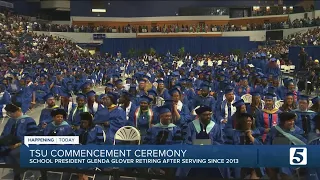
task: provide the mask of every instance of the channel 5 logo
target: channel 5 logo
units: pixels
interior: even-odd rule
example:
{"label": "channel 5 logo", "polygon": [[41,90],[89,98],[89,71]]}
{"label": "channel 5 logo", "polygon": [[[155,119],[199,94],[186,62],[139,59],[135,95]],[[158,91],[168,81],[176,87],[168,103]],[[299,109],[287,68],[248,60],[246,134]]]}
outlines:
{"label": "channel 5 logo", "polygon": [[303,147],[292,147],[294,148],[290,148],[290,165],[307,165],[307,148]]}

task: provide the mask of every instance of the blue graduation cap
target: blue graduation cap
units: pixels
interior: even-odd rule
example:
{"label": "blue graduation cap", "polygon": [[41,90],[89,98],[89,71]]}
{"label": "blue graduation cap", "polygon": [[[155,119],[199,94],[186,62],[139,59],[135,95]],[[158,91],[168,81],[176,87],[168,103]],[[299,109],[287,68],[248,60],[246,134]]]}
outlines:
{"label": "blue graduation cap", "polygon": [[119,78],[120,76],[116,73],[117,74],[113,74],[112,77],[115,78]]}
{"label": "blue graduation cap", "polygon": [[317,104],[320,100],[320,98],[318,97],[316,97],[312,99],[312,103],[315,104]]}
{"label": "blue graduation cap", "polygon": [[145,95],[144,95],[139,98],[139,102],[147,102],[148,104],[153,100],[151,98]]}
{"label": "blue graduation cap", "polygon": [[178,88],[174,88],[170,90],[169,93],[171,96],[175,93],[178,92],[180,96],[181,93],[179,89]]}
{"label": "blue graduation cap", "polygon": [[137,82],[141,83],[145,83],[148,82],[144,79],[141,79]]}
{"label": "blue graduation cap", "polygon": [[156,82],[159,84],[164,83],[164,80],[160,79],[159,78]]}
{"label": "blue graduation cap", "polygon": [[54,95],[51,93],[49,93],[47,94],[43,97],[44,102],[45,101],[46,101],[50,98],[54,98]]}
{"label": "blue graduation cap", "polygon": [[62,91],[61,93],[60,91],[60,96],[68,98],[72,97],[72,95],[68,92]]}
{"label": "blue graduation cap", "polygon": [[271,58],[270,60],[273,62],[277,61],[276,60],[276,58]]}
{"label": "blue graduation cap", "polygon": [[292,84],[294,84],[293,79],[288,79],[286,82],[287,85]]}
{"label": "blue graduation cap", "polygon": [[117,101],[118,97],[118,94],[117,94],[113,92],[108,92],[106,95],[115,101]]}
{"label": "blue graduation cap", "polygon": [[120,79],[119,79],[115,81],[115,84],[118,85],[122,83],[123,81]]}
{"label": "blue graduation cap", "polygon": [[267,55],[265,53],[261,53],[261,56],[264,57]]}
{"label": "blue graduation cap", "polygon": [[252,94],[250,95],[255,96],[260,96],[260,93],[256,91],[257,92],[254,91],[250,93]]}
{"label": "blue graduation cap", "polygon": [[176,72],[174,72],[170,75],[175,76],[180,76],[180,73],[175,71]]}
{"label": "blue graduation cap", "polygon": [[77,99],[81,98],[86,99],[86,95],[82,93],[78,93],[80,94],[77,94],[77,98],[75,99]]}
{"label": "blue graduation cap", "polygon": [[285,97],[286,95],[286,97],[289,96],[293,96],[295,95],[291,92],[287,92],[289,93],[286,93]]}
{"label": "blue graduation cap", "polygon": [[90,82],[86,82],[82,84],[80,88],[83,89],[87,88],[87,87],[91,86],[91,83]]}
{"label": "blue graduation cap", "polygon": [[239,78],[241,79],[239,80],[244,80],[242,81],[247,80],[249,79],[245,76],[243,76]]}
{"label": "blue graduation cap", "polygon": [[133,79],[128,77],[124,80],[129,81],[131,81]]}
{"label": "blue graduation cap", "polygon": [[148,91],[148,95],[150,95],[154,97],[157,96],[157,92],[154,90],[152,89]]}
{"label": "blue graduation cap", "polygon": [[122,91],[122,95],[132,98],[134,96],[132,94],[127,91]]}
{"label": "blue graduation cap", "polygon": [[301,95],[297,98],[300,100],[309,100],[309,96],[303,95]]}
{"label": "blue graduation cap", "polygon": [[92,90],[90,91],[86,94],[87,96],[88,97],[92,97],[96,95],[96,92]]}
{"label": "blue graduation cap", "polygon": [[274,94],[276,90],[276,88],[272,86],[269,86],[267,89],[268,94],[269,93],[273,93]]}
{"label": "blue graduation cap", "polygon": [[111,83],[107,83],[106,86],[106,87],[113,88],[115,86]]}
{"label": "blue graduation cap", "polygon": [[143,79],[144,78],[149,80],[150,78],[151,77],[147,75],[143,75]]}
{"label": "blue graduation cap", "polygon": [[225,95],[226,94],[230,93],[234,91],[233,87],[229,86],[227,86],[224,91]]}
{"label": "blue graduation cap", "polygon": [[241,105],[245,105],[245,103],[243,99],[242,99],[240,100],[239,100],[232,104],[233,106],[238,107],[236,108],[243,106]]}
{"label": "blue graduation cap", "polygon": [[259,54],[258,53],[256,57],[260,58],[262,56]]}
{"label": "blue graduation cap", "polygon": [[156,111],[160,114],[162,114],[167,113],[172,111],[170,110],[171,108],[168,104],[166,105],[164,105],[156,108]]}
{"label": "blue graduation cap", "polygon": [[206,83],[202,83],[200,88],[203,90],[207,90],[210,91],[210,86]]}
{"label": "blue graduation cap", "polygon": [[266,93],[265,96],[264,100],[265,99],[270,99],[272,100],[277,96],[273,93]]}

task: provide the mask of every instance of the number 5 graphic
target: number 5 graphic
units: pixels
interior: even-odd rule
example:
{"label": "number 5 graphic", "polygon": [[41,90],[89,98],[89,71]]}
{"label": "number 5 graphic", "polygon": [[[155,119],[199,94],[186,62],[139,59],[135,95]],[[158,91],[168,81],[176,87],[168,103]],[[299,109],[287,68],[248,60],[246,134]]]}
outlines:
{"label": "number 5 graphic", "polygon": [[290,148],[290,165],[306,165],[307,163],[307,148]]}

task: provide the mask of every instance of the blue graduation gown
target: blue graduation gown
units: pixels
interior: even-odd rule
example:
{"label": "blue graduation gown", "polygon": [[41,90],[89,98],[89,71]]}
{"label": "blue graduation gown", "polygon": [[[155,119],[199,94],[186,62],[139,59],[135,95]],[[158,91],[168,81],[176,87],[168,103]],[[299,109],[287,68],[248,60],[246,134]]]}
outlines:
{"label": "blue graduation gown", "polygon": [[[198,139],[211,139],[212,144],[215,145],[219,145],[224,143],[223,137],[223,133],[219,125],[212,121],[208,124],[205,130],[203,130],[203,126],[198,119],[196,119],[188,124],[187,127],[186,132],[187,134],[185,140],[184,140],[186,144],[192,145],[193,140]],[[228,177],[229,175],[229,170],[226,168],[178,168],[177,171],[176,175],[179,177],[202,177],[219,178]]]}
{"label": "blue graduation gown", "polygon": [[[217,123],[221,123],[221,120],[224,119],[226,113],[225,110],[226,104],[227,106],[227,102],[228,101],[224,100],[219,103],[217,103],[216,107],[216,111],[214,112],[216,112],[215,116],[216,116]],[[240,98],[237,96],[235,96],[235,98],[234,102],[238,101]],[[231,123],[231,120],[230,122],[229,121],[231,119],[228,119],[228,120],[227,124],[228,123]],[[224,128],[224,125],[221,127]],[[228,126],[230,126],[230,125],[232,126],[231,124],[229,125]],[[231,116],[232,116],[231,114],[230,118]]]}
{"label": "blue graduation gown", "polygon": [[[125,125],[126,125],[127,121],[126,118],[126,114],[124,110],[120,107],[116,107],[116,108],[111,111],[110,111],[106,108],[100,108],[96,113],[94,117],[94,123],[97,124],[103,124],[101,125],[105,128],[106,136],[106,143],[109,144],[113,144],[114,138],[114,136],[117,130],[118,130]],[[109,126],[106,126],[102,125],[106,122],[109,122]]]}
{"label": "blue graduation gown", "polygon": [[198,106],[206,106],[211,107],[212,111],[214,112],[216,105],[216,103],[215,98],[209,95],[205,97],[198,95],[197,94],[194,98],[193,102],[192,105],[193,103],[192,109],[194,109]]}
{"label": "blue graduation gown", "polygon": [[[245,143],[241,141],[242,137],[246,137],[245,136],[244,132],[237,130],[234,131],[233,136],[233,145],[258,145],[263,145],[261,137],[261,133],[260,133],[259,129],[254,129],[256,130],[252,130],[252,134],[254,138],[254,142],[250,142],[249,144],[248,143],[244,144]],[[235,178],[241,178],[241,168],[235,168]],[[264,168],[254,168],[257,170],[259,169],[263,177],[264,174]],[[249,175],[248,173],[247,175]]]}
{"label": "blue graduation gown", "polygon": [[[171,123],[168,125],[163,125],[160,123],[158,123],[154,125],[147,131],[147,135],[145,136],[143,144],[156,145],[164,145],[181,144],[182,142],[182,140],[181,131],[179,127]],[[160,142],[159,141],[159,135],[162,136],[163,136],[164,133],[166,137],[167,135],[166,139]]]}
{"label": "blue graduation gown", "polygon": [[156,91],[158,94],[158,96],[162,97],[164,100],[172,98],[171,97],[169,93],[168,89],[164,89],[162,92]]}
{"label": "blue graduation gown", "polygon": [[[279,133],[277,129],[275,127],[271,127],[271,128],[266,138],[264,143],[267,145],[272,145],[273,143],[273,141]],[[307,143],[307,140],[302,136],[303,132],[298,126],[294,126],[296,127],[291,131],[286,132],[294,136],[300,140],[305,143]],[[293,169],[292,168],[284,167],[283,168],[279,168],[280,172],[285,174],[290,175],[293,173]]]}
{"label": "blue graduation gown", "polygon": [[48,83],[44,83],[46,84],[39,84],[36,86],[34,86],[34,90],[36,95],[36,102],[41,102],[45,101],[43,99],[44,96],[50,92],[50,89]]}
{"label": "blue graduation gown", "polygon": [[[137,107],[133,114],[131,114],[127,123],[128,123],[132,126],[137,127],[135,128],[139,129],[141,136],[141,140],[142,138],[143,140],[147,133],[147,131],[149,128],[150,124],[154,124],[155,123],[154,119],[155,115],[153,110],[151,109],[145,112],[141,112],[140,107]],[[139,115],[139,116],[137,115],[138,113]],[[140,110],[140,114],[139,112]]]}
{"label": "blue graduation gown", "polygon": [[104,140],[103,129],[101,126],[97,125],[96,125],[90,129],[86,130],[81,128],[78,133],[80,140],[80,144],[85,145],[91,144],[100,145],[104,144]]}
{"label": "blue graduation gown", "polygon": [[52,120],[52,118],[51,113],[54,108],[58,107],[59,106],[55,106],[52,108],[48,108],[48,107],[42,110],[40,115],[39,122],[38,127],[39,125],[39,129],[40,131],[44,130],[42,128],[42,126],[44,123],[49,124]]}
{"label": "blue graduation gown", "polygon": [[54,95],[60,95],[61,93],[62,91],[63,93],[63,78],[60,82],[57,78],[54,82],[54,85],[52,89],[51,90]]}
{"label": "blue graduation gown", "polygon": [[32,86],[24,86],[26,87],[21,87],[21,88],[17,95],[16,94],[16,98],[17,102],[21,103],[21,108],[23,113],[26,113],[29,109],[30,105],[32,101],[32,98],[33,90]]}
{"label": "blue graduation gown", "polygon": [[44,136],[69,136],[74,135],[74,133],[72,127],[65,121],[64,121],[59,125],[57,125],[53,122],[48,124],[44,130],[43,133]]}
{"label": "blue graduation gown", "polygon": [[80,113],[84,112],[88,112],[88,107],[87,109],[86,105],[79,110],[77,106],[73,107],[68,116],[68,121],[67,119],[68,124],[70,124],[72,126],[80,126],[80,120],[81,122]]}
{"label": "blue graduation gown", "polygon": [[[24,138],[24,136],[32,136],[37,135],[38,131],[38,128],[34,119],[27,115],[24,115],[16,119],[11,118],[10,117],[5,125],[0,137],[1,138],[5,136],[11,135],[15,135],[23,144]],[[1,146],[0,149],[0,151],[3,151],[8,149],[10,147],[5,146]]]}
{"label": "blue graduation gown", "polygon": [[297,117],[295,123],[295,125],[299,127],[301,129],[303,129],[303,120],[302,122],[303,117],[306,117],[307,119],[310,123],[308,128],[310,128],[310,132],[314,132],[315,128],[315,125],[314,118],[316,114],[314,111],[308,110],[307,112],[303,112],[298,110],[295,110],[292,112],[296,113]]}
{"label": "blue graduation gown", "polygon": [[251,94],[249,93],[253,91],[253,87],[252,89],[249,85],[248,87],[237,87],[235,92],[236,92],[237,95],[241,97],[242,96],[246,94]]}
{"label": "blue graduation gown", "polygon": [[0,118],[2,118],[4,114],[4,109],[5,105],[10,103],[11,99],[9,98],[11,98],[8,92],[7,91],[3,91],[5,92],[0,93]]}

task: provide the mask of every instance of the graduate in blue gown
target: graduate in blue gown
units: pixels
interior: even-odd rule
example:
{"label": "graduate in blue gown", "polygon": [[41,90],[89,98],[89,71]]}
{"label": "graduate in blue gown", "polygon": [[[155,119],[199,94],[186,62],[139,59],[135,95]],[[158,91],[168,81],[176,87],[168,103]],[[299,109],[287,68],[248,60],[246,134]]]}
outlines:
{"label": "graduate in blue gown", "polygon": [[[299,127],[295,125],[296,114],[295,114],[291,112],[284,112],[279,114],[279,123],[277,126],[273,126],[270,130],[270,131],[267,135],[265,142],[266,145],[298,145],[296,146],[302,145],[306,145],[307,141],[303,136],[302,137],[303,132]],[[267,168],[267,173],[269,178],[272,179],[276,179],[279,174],[281,178],[285,179],[292,178],[292,175],[295,170],[292,168],[285,167],[281,168]]]}
{"label": "graduate in blue gown", "polygon": [[75,135],[73,129],[71,125],[70,126],[66,120],[65,122],[65,120],[67,116],[66,112],[62,109],[56,108],[51,111],[52,122],[48,123],[45,128],[43,132],[43,135],[46,136],[70,136]]}
{"label": "graduate in blue gown", "polygon": [[201,87],[201,94],[195,96],[193,100],[193,101],[191,108],[194,109],[199,106],[208,106],[212,108],[212,111],[214,111],[216,106],[216,102],[215,98],[210,95],[210,88],[208,84],[202,84]]}
{"label": "graduate in blue gown", "polygon": [[[187,135],[184,141],[191,146],[196,139],[210,139],[211,145],[220,145],[224,143],[222,130],[219,125],[212,120],[212,112],[211,107],[205,106],[197,108],[196,112],[199,118],[199,119],[194,120],[188,124],[186,129]],[[177,176],[181,178],[184,177],[188,177],[199,178],[203,177],[218,178],[227,178],[229,175],[227,169],[221,168],[178,168],[177,172]]]}
{"label": "graduate in blue gown", "polygon": [[89,110],[87,106],[87,102],[86,97],[84,94],[80,93],[81,94],[78,94],[76,99],[77,103],[77,106],[73,107],[69,114],[67,122],[72,126],[74,130],[78,130],[80,127],[80,113],[85,112],[89,112]]}
{"label": "graduate in blue gown", "polygon": [[39,121],[39,125],[38,123],[40,134],[44,127],[52,121],[51,111],[56,108],[58,108],[59,107],[55,105],[55,99],[53,94],[49,93],[44,98],[45,103],[46,101],[47,107],[41,110]]}
{"label": "graduate in blue gown", "polygon": [[11,100],[21,103],[21,108],[23,113],[26,113],[29,109],[31,106],[31,104],[35,105],[35,94],[33,88],[33,86],[27,86],[25,83],[25,78],[22,78],[19,82],[19,88],[17,93],[15,94],[14,99]]}
{"label": "graduate in blue gown", "polygon": [[181,92],[179,89],[175,88],[174,88],[170,90],[169,93],[171,96],[171,100],[165,101],[169,102],[172,108],[172,115],[173,119],[174,120],[171,122],[180,127],[186,123],[190,122],[191,120],[190,111],[187,104],[181,102]]}
{"label": "graduate in blue gown", "polygon": [[[20,147],[24,140],[24,136],[32,136],[37,135],[38,129],[35,120],[29,116],[23,114],[20,103],[15,102],[11,104],[8,104],[5,108],[8,116],[10,117],[5,125],[0,137],[0,141],[5,140],[8,142],[0,145],[0,153],[1,157],[4,157],[6,164],[12,165],[15,167],[20,167]],[[14,176],[14,180],[19,180],[21,171],[20,169],[14,168],[13,170]]]}
{"label": "graduate in blue gown", "polygon": [[225,125],[223,129],[225,136],[225,143],[228,144],[234,144],[232,143],[234,131],[237,125],[237,123],[240,117],[240,114],[245,113],[247,112],[246,107],[246,103],[245,105],[244,100],[240,99],[242,100],[237,101],[231,105],[234,107],[236,107],[236,111],[231,117]]}
{"label": "graduate in blue gown", "polygon": [[315,131],[315,124],[314,120],[313,120],[316,114],[314,111],[309,110],[309,106],[310,100],[309,102],[309,97],[304,95],[300,95],[298,101],[298,109],[297,109],[293,111],[297,116],[297,118],[295,122],[296,126],[297,126],[304,131],[305,136],[307,137],[308,134]]}
{"label": "graduate in blue gown", "polygon": [[312,100],[312,106],[310,107],[310,111],[311,110],[318,114],[320,113],[320,97],[314,97]]}
{"label": "graduate in blue gown", "polygon": [[160,79],[156,81],[158,83],[156,92],[158,93],[156,94],[164,99],[170,99],[170,95],[168,91],[169,90],[165,88],[165,85],[163,80],[161,79]]}
{"label": "graduate in blue gown", "polygon": [[236,111],[236,107],[232,106],[232,104],[240,99],[239,97],[235,96],[234,91],[234,89],[230,86],[229,86],[225,88],[224,93],[226,99],[217,104],[216,108],[216,112],[215,116],[216,116],[217,123],[221,124],[221,128],[224,128],[225,126],[231,118],[232,116]]}
{"label": "graduate in blue gown", "polygon": [[152,99],[147,96],[142,96],[138,99],[140,100],[140,105],[135,111],[133,115],[131,114],[129,118],[129,121],[130,125],[135,127],[140,130],[141,137],[143,140],[146,135],[147,131],[147,130],[155,124],[154,119],[155,114],[154,113],[153,109],[150,106]]}
{"label": "graduate in blue gown", "polygon": [[271,58],[271,59],[266,68],[266,74],[270,74],[278,77],[279,75],[280,77],[281,70],[280,72],[280,67],[278,65],[276,61],[277,61],[275,58]]}
{"label": "graduate in blue gown", "polygon": [[104,144],[106,138],[102,127],[98,125],[94,125],[93,120],[93,116],[91,113],[87,112],[84,112],[80,114],[81,120],[81,124],[80,129],[78,133],[79,137],[79,141],[81,145],[86,145],[91,144],[100,145]]}
{"label": "graduate in blue gown", "polygon": [[159,107],[156,109],[159,115],[160,122],[154,125],[147,131],[147,135],[145,136],[143,144],[156,145],[167,145],[178,144],[182,144],[182,139],[181,132],[180,128],[172,123],[172,114],[170,110],[170,106],[166,105]]}
{"label": "graduate in blue gown", "polygon": [[119,105],[126,113],[126,119],[128,122],[128,124],[130,124],[128,120],[129,120],[130,117],[134,117],[134,114],[137,108],[136,104],[132,101],[133,98],[131,94],[126,91],[124,91],[120,97],[119,100]]}
{"label": "graduate in blue gown", "polygon": [[[75,134],[72,128],[65,120],[67,116],[67,114],[64,109],[56,108],[57,109],[53,109],[51,112],[52,121],[46,125],[41,135],[46,136],[74,136]],[[47,178],[47,171],[43,170],[41,170],[41,180],[46,180]]]}
{"label": "graduate in blue gown", "polygon": [[[233,134],[233,145],[263,145],[260,132],[256,127],[254,117],[247,113],[242,113],[238,116],[238,120],[236,125],[236,129]],[[243,179],[247,176],[250,176],[250,179],[257,179],[261,178],[264,174],[264,169],[262,168],[235,168],[235,172],[234,177]]]}
{"label": "graduate in blue gown", "polygon": [[92,90],[90,91],[86,94],[87,100],[87,106],[90,113],[94,115],[97,111],[99,107],[99,105],[96,101],[96,95],[95,91]]}
{"label": "graduate in blue gown", "polygon": [[4,117],[6,114],[5,110],[4,109],[7,103],[8,105],[11,101],[11,98],[9,93],[6,91],[5,86],[0,84],[0,118]]}
{"label": "graduate in blue gown", "polygon": [[39,79],[39,83],[34,84],[34,87],[33,88],[35,92],[36,96],[36,102],[39,103],[43,103],[43,97],[50,92],[50,87],[47,82],[46,79],[45,75],[41,75]]}
{"label": "graduate in blue gown", "polygon": [[259,92],[255,91],[256,92],[251,92],[252,97],[251,104],[247,106],[247,112],[253,116],[257,121],[258,117],[260,117],[261,110],[264,108],[264,104],[262,104],[262,102],[261,97]]}
{"label": "graduate in blue gown", "polygon": [[127,121],[126,118],[126,114],[124,110],[116,105],[118,100],[118,94],[117,94],[110,92],[109,93],[102,96],[101,98],[103,107],[99,109],[96,113],[94,117],[94,123],[100,125],[104,128],[104,130],[106,133],[106,143],[109,144],[113,144],[114,140],[114,136],[117,130],[126,125]]}
{"label": "graduate in blue gown", "polygon": [[250,87],[248,83],[248,78],[244,76],[240,78],[240,84],[236,89],[235,91],[238,96],[240,97],[246,94],[250,94],[253,90],[254,89]]}

